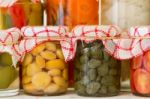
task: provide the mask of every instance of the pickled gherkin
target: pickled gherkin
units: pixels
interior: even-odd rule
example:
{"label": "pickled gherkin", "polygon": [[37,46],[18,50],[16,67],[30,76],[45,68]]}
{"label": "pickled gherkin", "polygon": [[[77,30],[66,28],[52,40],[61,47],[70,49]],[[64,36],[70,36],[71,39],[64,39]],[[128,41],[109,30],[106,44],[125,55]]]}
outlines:
{"label": "pickled gherkin", "polygon": [[78,95],[85,96],[91,96],[95,97],[106,96],[111,96],[118,95],[120,90],[120,61],[115,59],[108,54],[108,53],[104,51],[104,48],[101,41],[97,40],[89,43],[85,43],[84,41],[78,41],[77,48],[81,50],[77,50],[75,57],[74,65],[75,65],[74,73],[75,79],[75,90]]}

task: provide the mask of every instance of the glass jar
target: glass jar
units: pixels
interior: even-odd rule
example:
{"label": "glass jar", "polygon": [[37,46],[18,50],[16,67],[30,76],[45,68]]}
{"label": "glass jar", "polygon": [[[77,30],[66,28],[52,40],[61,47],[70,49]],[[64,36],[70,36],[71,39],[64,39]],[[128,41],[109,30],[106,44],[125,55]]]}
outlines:
{"label": "glass jar", "polygon": [[45,0],[46,7],[47,17],[47,24],[50,25],[64,25],[65,23],[66,8],[66,1],[68,0]]}
{"label": "glass jar", "polygon": [[133,58],[131,64],[131,89],[133,94],[143,96],[150,96],[150,86],[149,88],[150,82],[150,51],[147,52],[140,56],[136,57]]}
{"label": "glass jar", "polygon": [[101,0],[100,13],[101,24],[106,25],[110,24],[117,25],[123,29],[125,30],[129,28],[130,27],[136,26],[141,25],[139,26],[146,25],[150,25],[150,0]]}
{"label": "glass jar", "polygon": [[5,30],[1,30],[0,33],[0,40],[1,38],[0,45],[0,97],[9,96],[11,96],[19,94],[19,86],[20,82],[19,75],[19,63],[20,57],[19,48],[17,44],[17,43],[20,38],[21,37],[19,33],[21,32],[17,29],[13,28],[14,29]]}
{"label": "glass jar", "polygon": [[22,71],[23,69],[22,76],[22,82],[25,93],[33,95],[56,95],[61,94],[66,92],[68,87],[68,68],[63,56],[60,44],[59,42],[53,42],[47,41],[49,42],[46,42],[39,44],[30,51],[31,52],[26,53],[22,63]]}
{"label": "glass jar", "polygon": [[[100,24],[107,25],[114,24],[112,25],[117,25],[123,30],[122,35],[128,35],[123,31],[127,31],[130,27],[137,26],[141,26],[150,25],[150,0],[100,0],[101,2],[100,1],[101,6],[98,6],[101,8],[99,8],[101,12],[100,11],[100,16],[99,18],[101,22],[100,23]],[[130,69],[129,71],[130,65],[130,60],[124,60],[126,61],[122,61],[122,67],[121,73],[122,77],[122,90],[128,91],[129,89],[130,91],[130,86],[129,82],[130,76]]]}
{"label": "glass jar", "polygon": [[16,27],[21,28],[21,27],[29,25],[30,26],[38,26],[43,25],[43,7],[41,3],[37,3],[25,2],[18,2],[14,4],[10,7],[0,7],[0,29],[5,29],[13,27]]}
{"label": "glass jar", "polygon": [[117,60],[112,57],[105,52],[104,49],[102,42],[98,40],[99,41],[95,41],[88,43],[87,43],[83,41],[78,41],[77,48],[78,49],[75,56],[75,69],[74,73],[75,77],[75,90],[78,95],[85,96],[91,96],[95,97],[104,96],[114,96],[119,94],[120,90],[120,69],[121,71],[120,65],[120,61]]}
{"label": "glass jar", "polygon": [[67,26],[73,27],[77,25],[98,25],[98,0],[68,0],[67,3],[67,18],[66,22]]}

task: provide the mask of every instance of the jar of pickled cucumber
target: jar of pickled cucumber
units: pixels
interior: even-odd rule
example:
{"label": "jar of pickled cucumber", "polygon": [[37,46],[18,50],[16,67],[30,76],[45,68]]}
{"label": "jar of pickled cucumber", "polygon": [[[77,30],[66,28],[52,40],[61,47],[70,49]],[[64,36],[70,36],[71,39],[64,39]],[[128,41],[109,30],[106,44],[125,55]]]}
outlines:
{"label": "jar of pickled cucumber", "polygon": [[131,62],[131,81],[130,79],[131,83],[131,90],[133,94],[143,96],[150,96],[150,89],[149,84],[150,86],[150,51],[147,52],[140,56],[136,57],[133,58]]}
{"label": "jar of pickled cucumber", "polygon": [[[49,36],[48,37],[61,35],[62,31],[62,29],[58,27],[25,27],[24,34],[25,37],[21,44],[22,51],[25,51],[24,56],[22,59],[22,83],[25,93],[32,95],[57,95],[62,94],[66,92],[68,87],[68,67],[66,62],[65,61],[61,45],[59,40],[55,40],[53,41],[51,37],[50,41],[47,37],[47,33],[48,33]],[[29,35],[33,35],[31,34],[35,34],[36,36],[29,38],[28,37]],[[52,32],[47,32],[46,32],[43,30],[50,31]],[[44,32],[39,32],[42,31]]]}
{"label": "jar of pickled cucumber", "polygon": [[102,41],[98,40],[90,42],[81,41],[78,41],[77,45],[77,49],[75,57],[75,68],[74,72],[75,86],[75,90],[78,95],[85,96],[99,97],[104,96],[114,96],[119,94],[120,90],[120,76],[121,66],[120,61],[115,59],[106,53],[103,46]]}
{"label": "jar of pickled cucumber", "polygon": [[19,1],[15,3],[12,6],[8,7],[0,7],[0,29],[5,29],[13,27],[17,27],[20,28],[24,26],[38,26],[43,25],[43,6],[40,2],[36,3],[29,2],[31,1],[29,0],[17,0]]}
{"label": "jar of pickled cucumber", "polygon": [[19,75],[19,64],[20,56],[19,49],[18,44],[17,46],[19,39],[20,41],[20,31],[17,29],[15,28],[11,28],[13,29],[5,30],[0,30],[0,40],[1,38],[0,45],[0,97],[6,96],[10,96],[17,95],[19,92],[19,86],[20,82]]}

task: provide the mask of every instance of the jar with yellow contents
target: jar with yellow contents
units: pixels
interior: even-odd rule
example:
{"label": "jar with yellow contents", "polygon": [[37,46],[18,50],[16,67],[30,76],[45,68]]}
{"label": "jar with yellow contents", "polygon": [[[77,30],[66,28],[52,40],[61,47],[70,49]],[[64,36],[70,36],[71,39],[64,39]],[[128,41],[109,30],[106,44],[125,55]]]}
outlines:
{"label": "jar with yellow contents", "polygon": [[[59,27],[54,27],[56,28],[50,27],[45,28],[43,27],[27,27],[24,31],[24,36],[26,36],[35,33],[36,36],[32,38],[25,37],[23,41],[19,44],[21,44],[21,48],[24,53],[24,51],[26,52],[23,58],[22,59],[22,82],[25,93],[33,95],[57,95],[65,93],[67,91],[68,83],[68,69],[67,64],[65,61],[63,53],[61,47],[60,41],[58,40],[52,41],[54,40],[49,40],[47,37],[47,33],[48,33],[50,38],[50,35],[53,34],[52,32],[40,32],[41,31],[48,29],[46,30],[49,31],[55,31],[54,34],[58,35],[61,32],[57,31],[59,30]],[[36,32],[32,31],[32,29],[37,31]],[[42,34],[42,38],[41,36],[38,36]],[[62,31],[61,28],[60,31]],[[30,34],[27,33],[31,32],[30,33]],[[30,46],[28,45],[31,44]]]}

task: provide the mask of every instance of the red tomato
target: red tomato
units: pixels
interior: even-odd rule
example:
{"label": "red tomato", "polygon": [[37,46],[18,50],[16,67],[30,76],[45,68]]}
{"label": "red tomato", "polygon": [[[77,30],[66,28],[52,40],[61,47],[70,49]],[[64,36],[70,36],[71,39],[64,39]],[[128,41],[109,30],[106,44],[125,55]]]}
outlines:
{"label": "red tomato", "polygon": [[146,53],[144,57],[144,67],[146,70],[150,72],[150,51]]}
{"label": "red tomato", "polygon": [[26,19],[24,10],[22,6],[18,4],[14,4],[14,5],[8,8],[8,11],[11,17],[12,17],[13,25],[19,28],[20,28],[26,25]]}
{"label": "red tomato", "polygon": [[131,65],[133,69],[137,69],[141,67],[143,59],[143,56],[139,56],[134,58],[133,57],[131,64]]}
{"label": "red tomato", "polygon": [[137,69],[134,73],[134,85],[138,93],[139,92],[141,94],[150,94],[150,73],[143,69]]}

